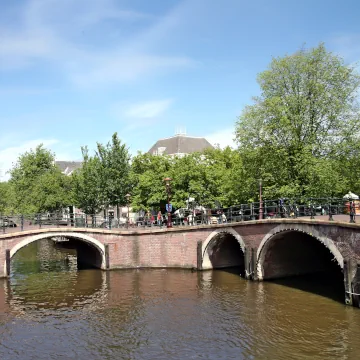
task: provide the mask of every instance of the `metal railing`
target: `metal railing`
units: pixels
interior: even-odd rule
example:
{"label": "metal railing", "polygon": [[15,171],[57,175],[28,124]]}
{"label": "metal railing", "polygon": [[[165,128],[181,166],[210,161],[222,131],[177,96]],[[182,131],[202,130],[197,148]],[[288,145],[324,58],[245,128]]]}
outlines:
{"label": "metal railing", "polygon": [[[195,209],[183,209],[182,215],[176,215],[176,211],[172,216],[172,226],[193,226],[197,225],[231,223],[263,219],[282,218],[307,218],[311,219],[320,218],[329,220],[348,221],[354,224],[360,213],[360,200],[344,199],[311,198],[306,200],[294,199],[263,200],[263,203],[255,202],[231,206],[227,208],[221,208],[201,210]],[[167,226],[167,216],[163,214],[161,220],[157,220],[157,214],[150,216],[138,216],[135,220],[124,218],[119,219],[109,216],[78,214],[48,214],[14,215],[0,215],[0,234],[40,228],[59,228],[64,227],[87,228],[119,229],[150,228],[162,228]]]}

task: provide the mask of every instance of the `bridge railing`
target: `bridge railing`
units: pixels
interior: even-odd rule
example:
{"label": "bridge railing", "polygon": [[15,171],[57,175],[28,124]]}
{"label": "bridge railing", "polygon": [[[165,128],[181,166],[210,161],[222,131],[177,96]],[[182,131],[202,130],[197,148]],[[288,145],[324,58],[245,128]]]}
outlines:
{"label": "bridge railing", "polygon": [[[270,200],[266,199],[261,202],[254,202],[246,204],[235,205],[225,208],[208,209],[205,211],[189,210],[187,216],[172,216],[172,226],[193,226],[207,224],[216,224],[240,222],[253,220],[277,218],[306,218],[313,219],[318,218],[343,221],[356,222],[356,218],[360,216],[360,200],[327,198],[312,198],[310,199],[280,199]],[[0,233],[6,233],[41,228],[60,228],[64,227],[87,228],[120,229],[147,228],[151,227],[162,228],[167,226],[167,218],[166,213],[159,222],[156,215],[149,217],[139,217],[129,223],[127,218],[116,218],[109,216],[77,214],[48,214],[34,214],[6,215],[0,214]]]}

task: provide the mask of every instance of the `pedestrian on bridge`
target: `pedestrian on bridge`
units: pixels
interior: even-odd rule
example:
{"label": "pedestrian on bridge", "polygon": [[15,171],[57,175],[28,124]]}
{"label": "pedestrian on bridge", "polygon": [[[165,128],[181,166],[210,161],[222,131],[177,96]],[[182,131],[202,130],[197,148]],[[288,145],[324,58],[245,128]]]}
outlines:
{"label": "pedestrian on bridge", "polygon": [[159,211],[157,215],[157,222],[158,226],[161,226],[162,224],[162,214],[160,210]]}

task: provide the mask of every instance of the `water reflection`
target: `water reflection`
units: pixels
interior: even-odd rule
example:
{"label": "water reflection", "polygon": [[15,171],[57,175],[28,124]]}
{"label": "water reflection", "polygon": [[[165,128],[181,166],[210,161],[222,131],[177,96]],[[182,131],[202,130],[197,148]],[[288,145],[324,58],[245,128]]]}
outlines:
{"label": "water reflection", "polygon": [[0,282],[0,359],[30,359],[183,359],[188,358],[221,359],[356,359],[360,350],[360,311],[325,296],[319,283],[317,291],[307,292],[305,288],[296,288],[290,284],[270,282],[250,282],[241,278],[237,271],[210,271],[198,273],[180,270],[128,270],[105,272],[98,270],[77,271],[74,253],[56,250],[50,243],[36,247],[46,259],[30,253],[13,259],[11,280]]}

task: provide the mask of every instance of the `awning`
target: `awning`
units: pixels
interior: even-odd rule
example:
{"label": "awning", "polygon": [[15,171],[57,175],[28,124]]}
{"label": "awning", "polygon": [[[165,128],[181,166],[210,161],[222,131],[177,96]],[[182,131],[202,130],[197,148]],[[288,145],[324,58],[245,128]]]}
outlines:
{"label": "awning", "polygon": [[349,191],[349,193],[348,193],[342,198],[347,199],[358,200],[359,198],[359,196]]}

